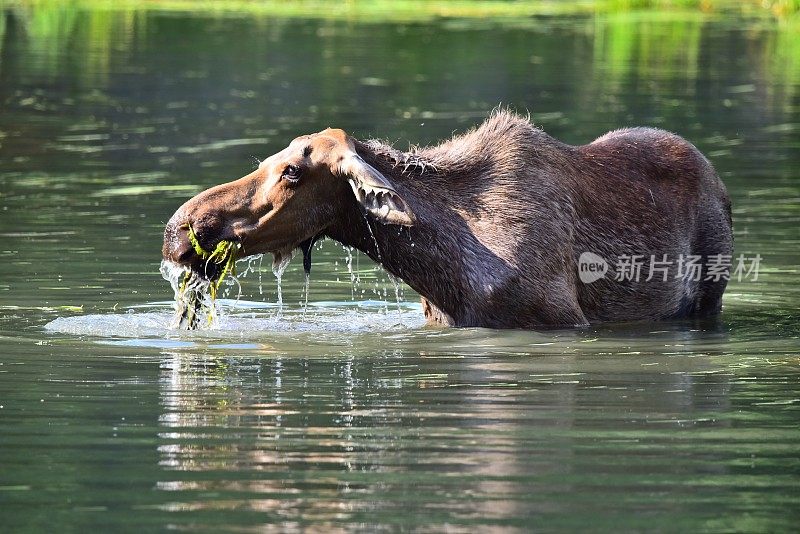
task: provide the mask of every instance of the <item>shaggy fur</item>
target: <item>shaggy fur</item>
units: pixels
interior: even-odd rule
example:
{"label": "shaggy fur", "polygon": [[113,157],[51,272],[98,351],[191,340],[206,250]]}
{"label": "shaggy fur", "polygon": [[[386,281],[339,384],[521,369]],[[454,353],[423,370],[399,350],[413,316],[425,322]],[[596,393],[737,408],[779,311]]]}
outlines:
{"label": "shaggy fur", "polygon": [[[389,179],[417,216],[417,224],[407,229],[371,222],[371,232],[356,205],[346,211],[351,214],[325,231],[330,237],[365,251],[421,294],[425,311],[430,321],[457,326],[518,327],[579,325],[597,321],[621,321],[703,316],[719,313],[726,280],[707,281],[705,268],[698,282],[677,274],[679,256],[700,255],[704,265],[710,255],[732,253],[731,207],[724,187],[711,165],[695,147],[675,134],[651,128],[623,129],[606,134],[589,145],[574,147],[557,141],[519,116],[500,110],[475,129],[436,146],[403,152],[376,141],[355,144],[359,155]],[[588,285],[578,280],[578,259],[584,251],[604,257],[611,267],[606,277]],[[641,280],[614,280],[614,272],[619,256],[642,256]],[[662,259],[673,260],[666,283],[659,272],[648,282],[650,256]],[[377,253],[372,234],[381,250]]]}
{"label": "shaggy fur", "polygon": [[[271,252],[278,257],[299,246],[308,251],[315,238],[326,236],[365,252],[422,295],[426,317],[432,322],[446,325],[509,328],[582,325],[598,321],[622,321],[707,316],[719,313],[726,279],[714,279],[705,267],[697,279],[678,273],[678,258],[697,255],[703,265],[716,255],[732,254],[732,229],[728,193],[711,165],[695,147],[677,135],[648,127],[613,131],[585,146],[569,146],[553,138],[514,113],[498,110],[477,128],[435,146],[403,152],[379,141],[357,141],[338,129],[296,138],[287,148],[267,159],[250,175],[199,194],[175,212],[165,231],[164,258],[201,269],[183,229],[190,224],[206,249],[223,239],[239,241],[245,254]],[[605,259],[610,267],[605,277],[591,283],[581,282],[578,269],[580,256],[587,251]],[[642,265],[639,280],[614,277],[620,256],[639,257]],[[651,256],[673,262],[664,281],[659,271],[648,281]],[[381,212],[375,198],[357,197],[370,188],[391,200],[394,212]]]}

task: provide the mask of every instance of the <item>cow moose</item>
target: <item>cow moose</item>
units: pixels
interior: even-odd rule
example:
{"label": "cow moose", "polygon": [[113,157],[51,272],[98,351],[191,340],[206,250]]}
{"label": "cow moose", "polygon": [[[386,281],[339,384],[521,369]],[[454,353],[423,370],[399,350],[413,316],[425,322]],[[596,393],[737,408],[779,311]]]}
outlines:
{"label": "cow moose", "polygon": [[[500,108],[477,127],[434,146],[401,151],[379,141],[361,141],[336,128],[298,137],[286,148],[262,161],[257,169],[243,178],[210,188],[184,203],[169,220],[164,233],[163,258],[198,271],[204,267],[187,235],[190,227],[200,244],[209,251],[223,239],[239,243],[241,256],[272,253],[279,262],[301,247],[306,267],[310,268],[311,245],[323,236],[359,249],[420,294],[427,321],[447,326],[505,328],[569,327],[597,322],[706,317],[720,313],[727,276],[711,276],[708,263],[731,258],[733,242],[730,202],[725,187],[710,163],[693,145],[677,135],[658,129],[640,127],[615,130],[582,147],[562,143],[516,114]],[[582,257],[597,261],[591,282],[581,276]],[[638,272],[619,273],[623,260],[641,259]]]}

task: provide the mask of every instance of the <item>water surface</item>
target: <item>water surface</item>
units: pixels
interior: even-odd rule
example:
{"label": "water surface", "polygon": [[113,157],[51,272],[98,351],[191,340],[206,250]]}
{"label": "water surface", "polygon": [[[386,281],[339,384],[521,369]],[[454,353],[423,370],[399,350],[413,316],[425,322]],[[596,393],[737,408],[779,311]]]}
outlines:
{"label": "water surface", "polygon": [[[800,58],[796,28],[767,21],[675,14],[492,21],[442,20],[426,23],[327,21],[135,11],[6,8],[0,18],[0,508],[6,530],[150,528],[201,531],[299,529],[543,530],[788,531],[797,526],[800,495],[800,351],[798,258],[800,211]],[[574,331],[524,332],[427,328],[412,290],[395,286],[367,257],[328,241],[316,253],[307,308],[299,257],[284,275],[282,308],[268,261],[251,263],[239,286],[229,286],[221,329],[196,333],[167,332],[171,291],[158,272],[162,226],[180,202],[206,187],[244,175],[295,136],[336,125],[359,137],[380,136],[402,146],[430,143],[475,124],[500,102],[531,113],[535,122],[565,142],[584,143],[612,128],[645,124],[667,128],[690,139],[711,158],[732,193],[737,253],[763,256],[759,278],[731,282],[720,321],[600,326]]]}

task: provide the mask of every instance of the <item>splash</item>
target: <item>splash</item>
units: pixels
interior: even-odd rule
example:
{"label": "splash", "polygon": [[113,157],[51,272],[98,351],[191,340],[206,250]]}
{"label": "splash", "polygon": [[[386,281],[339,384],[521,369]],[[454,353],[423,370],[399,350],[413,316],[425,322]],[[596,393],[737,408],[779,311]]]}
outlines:
{"label": "splash", "polygon": [[160,268],[161,276],[169,282],[174,292],[174,300],[173,307],[175,311],[169,329],[193,330],[200,328],[209,328],[215,326],[218,320],[218,311],[215,301],[211,296],[211,288],[212,282],[203,278],[196,273],[185,267],[180,266],[168,261],[162,260]]}
{"label": "splash", "polygon": [[[219,242],[212,251],[205,250],[199,242],[191,226],[187,225],[188,238],[196,254],[205,261],[203,272],[214,274],[209,279],[186,267],[179,266],[167,261],[162,261],[160,270],[163,278],[170,282],[174,292],[175,304],[175,315],[170,328],[177,329],[194,330],[200,328],[209,328],[216,325],[218,317],[218,310],[215,303],[219,287],[229,274],[232,280],[235,274],[235,263],[240,247],[238,243],[224,240]],[[241,294],[241,285],[238,292]]]}
{"label": "splash", "polygon": [[[221,253],[207,252],[193,239],[192,244],[206,259],[206,272],[219,273],[210,280],[188,268],[166,261],[162,262],[161,271],[163,277],[170,282],[174,292],[174,315],[169,328],[182,330],[211,329],[218,330],[226,316],[237,311],[243,293],[248,294],[247,277],[254,278],[253,274],[257,272],[257,287],[259,296],[265,294],[262,277],[263,254],[241,259],[236,277],[233,272],[238,248],[219,248]],[[381,302],[385,314],[390,312],[403,323],[404,283],[377,265],[371,265],[362,273],[359,263],[360,253],[355,249],[344,246],[344,263],[350,284],[350,301],[355,303],[374,298]],[[294,312],[285,302],[283,293],[285,272],[299,249],[286,248],[272,253],[271,267],[276,281],[276,300],[267,306],[275,319],[289,318]],[[306,272],[298,311],[304,321],[310,309],[313,313],[317,304],[310,303],[310,278]],[[231,305],[219,306],[220,299],[234,299]],[[373,234],[373,240],[379,257],[378,243]],[[249,313],[254,313],[251,306],[246,306]],[[394,306],[390,297],[394,290]],[[321,250],[321,245],[317,244],[317,250]],[[194,267],[202,273],[202,268]],[[368,296],[371,292],[375,297]]]}
{"label": "splash", "polygon": [[[46,331],[77,336],[91,336],[97,343],[162,348],[201,347],[230,348],[234,343],[238,348],[248,343],[253,350],[270,352],[270,348],[285,342],[295,343],[302,338],[302,352],[315,343],[327,346],[353,344],[352,334],[394,335],[425,328],[425,321],[419,303],[403,303],[403,321],[395,312],[385,313],[383,302],[372,300],[353,302],[346,300],[309,303],[309,312],[304,317],[300,309],[287,309],[280,318],[275,313],[276,304],[243,300],[237,303],[220,297],[216,303],[221,312],[214,328],[203,328],[193,331],[168,329],[167,325],[173,314],[169,302],[163,301],[141,304],[127,309],[122,313],[84,314],[59,317],[44,326]],[[297,338],[298,333],[308,337]]]}

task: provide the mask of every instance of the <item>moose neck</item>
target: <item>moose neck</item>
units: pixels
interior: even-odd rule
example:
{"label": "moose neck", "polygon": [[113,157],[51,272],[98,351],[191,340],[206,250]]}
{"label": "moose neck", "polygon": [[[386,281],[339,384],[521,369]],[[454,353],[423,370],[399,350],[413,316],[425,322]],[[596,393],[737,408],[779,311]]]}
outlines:
{"label": "moose neck", "polygon": [[[407,168],[403,163],[386,163],[385,159],[374,154],[364,153],[364,158],[391,180],[397,190],[415,213],[416,220],[413,226],[384,224],[365,214],[352,195],[347,198],[336,222],[327,229],[326,236],[362,251],[393,275],[403,280],[423,297],[426,316],[433,322],[457,326],[468,326],[476,322],[479,311],[475,309],[486,300],[493,287],[497,287],[498,279],[508,272],[508,265],[482,244],[471,228],[466,209],[459,209],[457,203],[442,185],[448,178],[440,169],[428,176],[424,167],[415,173],[401,172]],[[405,153],[393,152],[401,158]]]}
{"label": "moose neck", "polygon": [[440,239],[433,230],[418,219],[418,224],[412,227],[382,224],[357,211],[348,220],[329,229],[328,236],[347,246],[351,246],[363,252],[394,276],[401,279],[434,306],[434,310],[425,310],[428,317],[434,321],[448,325],[458,325],[463,323],[466,316],[465,303],[470,302],[465,292],[470,283],[464,278],[464,269],[459,255],[446,240]]}

